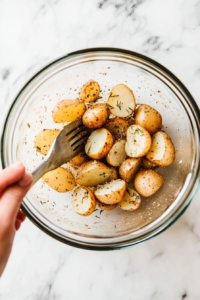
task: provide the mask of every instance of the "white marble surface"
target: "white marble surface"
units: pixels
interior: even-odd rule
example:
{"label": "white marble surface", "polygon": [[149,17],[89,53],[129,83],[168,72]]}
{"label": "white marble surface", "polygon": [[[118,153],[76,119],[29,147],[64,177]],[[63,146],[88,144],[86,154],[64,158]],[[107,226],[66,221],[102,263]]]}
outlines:
{"label": "white marble surface", "polygon": [[[146,54],[157,60],[173,71],[187,86],[200,105],[200,0],[132,0],[72,0],[0,0],[0,114],[2,118],[4,109],[6,103],[10,103],[22,85],[39,69],[50,61],[68,52],[82,48],[100,46],[109,46],[125,48]],[[125,299],[150,300],[196,300],[200,299],[200,213],[199,192],[191,205],[184,215],[169,229],[157,237],[140,245],[124,250],[112,252],[95,252],[76,249],[57,242],[39,230],[28,219],[16,236],[11,257],[0,283],[0,299],[7,300],[60,300],[64,299],[101,300]]]}

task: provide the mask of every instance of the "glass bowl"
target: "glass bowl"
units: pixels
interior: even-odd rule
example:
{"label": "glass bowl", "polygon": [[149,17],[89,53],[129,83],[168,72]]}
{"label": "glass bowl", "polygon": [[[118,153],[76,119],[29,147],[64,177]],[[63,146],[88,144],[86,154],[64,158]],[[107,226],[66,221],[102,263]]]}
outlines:
{"label": "glass bowl", "polygon": [[112,48],[95,48],[77,51],[60,58],[46,66],[31,78],[21,90],[14,100],[5,120],[1,142],[1,150],[2,168],[6,167],[17,160],[21,160],[31,172],[43,157],[34,147],[34,138],[42,129],[53,128],[62,128],[64,124],[52,123],[52,110],[56,102],[65,99],[75,99],[78,95],[79,88],[90,79],[94,79],[100,83],[102,100],[106,100],[113,86],[119,83],[123,83],[133,90],[138,104],[143,103],[151,105],[159,111],[163,118],[163,130],[167,132],[172,139],[176,149],[176,157],[174,163],[169,168],[158,168],[158,172],[164,176],[165,182],[161,189],[155,194],[148,198],[143,198],[141,207],[136,212],[126,212],[117,208],[112,211],[102,211],[98,208],[90,217],[83,217],[78,215],[73,211],[70,199],[71,193],[58,193],[43,183],[42,179],[32,188],[22,203],[22,209],[32,222],[45,232],[56,239],[70,245],[82,248],[97,250],[109,250],[122,248],[142,242],[156,235],[164,230],[177,220],[187,207],[193,198],[198,186],[199,170],[199,110],[192,96],[180,80],[164,67],[155,61],[141,54],[125,50]]}

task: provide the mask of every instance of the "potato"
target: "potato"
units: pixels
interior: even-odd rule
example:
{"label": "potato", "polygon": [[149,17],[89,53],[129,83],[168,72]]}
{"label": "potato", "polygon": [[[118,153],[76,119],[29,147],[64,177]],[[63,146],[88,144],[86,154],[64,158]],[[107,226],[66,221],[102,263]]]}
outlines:
{"label": "potato", "polygon": [[111,166],[110,165],[111,175],[109,179],[109,182],[113,180],[118,179],[118,173],[116,169],[117,168],[115,168]]}
{"label": "potato", "polygon": [[94,105],[93,105],[85,111],[85,112],[82,118],[83,123],[86,127],[91,128],[98,128],[105,124],[108,118],[110,113],[109,109],[107,105],[103,103],[99,103]]}
{"label": "potato", "polygon": [[96,200],[96,204],[98,205],[100,209],[108,211],[113,210],[115,207],[116,209],[117,204],[109,205],[99,202],[101,201]]}
{"label": "potato", "polygon": [[54,122],[58,123],[71,122],[81,118],[84,113],[86,109],[85,103],[81,101],[75,100],[63,100],[59,102],[58,102],[54,108],[53,111],[52,115],[54,120]]}
{"label": "potato", "polygon": [[129,211],[133,211],[137,210],[140,206],[141,202],[141,198],[139,194],[137,192],[130,188],[128,188],[123,199],[117,204],[122,210]]}
{"label": "potato", "polygon": [[135,97],[133,93],[126,85],[122,84],[117,84],[112,90],[109,96],[107,103],[109,107],[112,114],[118,117],[126,117],[132,114],[135,109]]}
{"label": "potato", "polygon": [[141,167],[144,169],[154,169],[158,167],[158,165],[157,165],[154,163],[153,163],[146,159],[146,157],[142,157],[141,162]]}
{"label": "potato", "polygon": [[145,104],[141,104],[135,111],[135,124],[138,125],[139,125],[146,129],[151,135],[155,133],[161,129],[162,127],[162,117],[160,113],[156,110],[150,106]]}
{"label": "potato", "polygon": [[79,94],[80,99],[85,102],[93,102],[97,100],[99,96],[100,92],[100,88],[99,83],[93,80],[90,80],[84,84],[80,89]]}
{"label": "potato", "polygon": [[60,132],[60,130],[58,129],[45,129],[42,131],[35,137],[34,146],[37,150],[39,152],[44,155],[45,155],[48,153],[51,146],[55,139],[58,135]]}
{"label": "potato", "polygon": [[127,117],[124,119],[128,122],[129,126],[132,125],[136,124],[135,123],[135,120],[133,115]]}
{"label": "potato", "polygon": [[116,139],[125,139],[126,137],[126,133],[129,126],[129,123],[127,121],[120,118],[112,118],[111,120],[110,118],[104,126],[113,136]]}
{"label": "potato", "polygon": [[95,209],[96,205],[96,201],[94,195],[90,189],[89,188],[78,186],[74,191],[72,197],[72,204],[74,211],[78,214],[82,216],[88,216],[92,214]]}
{"label": "potato", "polygon": [[111,148],[113,144],[113,138],[111,134],[107,129],[103,128],[93,131],[92,133],[89,137],[86,143],[85,147],[85,151],[88,156],[94,159],[101,159],[107,155]]}
{"label": "potato", "polygon": [[134,180],[134,185],[137,192],[144,197],[148,197],[152,195],[157,192],[157,191],[162,185],[164,181],[164,177],[155,171],[153,170],[148,169],[150,170],[142,170],[137,173]]}
{"label": "potato", "polygon": [[141,163],[141,159],[139,158],[130,158],[126,160],[121,164],[121,165],[119,169],[119,173],[120,177],[128,183],[130,183],[133,179],[135,175],[139,170]]}
{"label": "potato", "polygon": [[125,150],[128,156],[138,158],[136,157],[141,157],[147,154],[148,153],[151,146],[151,137],[147,130],[142,127],[138,125],[132,125],[128,128],[127,133],[127,141],[125,146]]}
{"label": "potato", "polygon": [[152,162],[159,166],[163,166],[164,167],[168,166],[172,164],[175,158],[175,149],[173,144],[170,138],[166,133],[159,131],[152,136],[152,144],[148,154],[146,156],[147,159]]}
{"label": "potato", "polygon": [[63,193],[67,192],[71,190],[75,187],[75,180],[72,174],[69,170],[62,167],[60,167],[56,169],[45,174],[42,178],[44,181],[46,183],[52,188],[57,191],[61,193]]}
{"label": "potato", "polygon": [[123,198],[125,194],[127,185],[124,180],[118,179],[116,180],[114,180],[104,185],[98,187],[95,193],[96,198],[101,202],[106,204],[111,205],[115,204],[121,201]]}
{"label": "potato", "polygon": [[96,186],[105,182],[110,178],[111,174],[111,170],[109,167],[102,163],[97,161],[89,161],[81,166],[78,171],[76,178],[76,182],[80,185],[89,187]]}
{"label": "potato", "polygon": [[116,167],[121,165],[124,160],[125,160],[127,156],[125,150],[125,145],[126,141],[124,140],[117,140],[113,145],[108,154],[106,157],[106,159],[107,163],[111,165]]}
{"label": "potato", "polygon": [[81,166],[81,165],[89,160],[89,159],[85,152],[83,151],[81,152],[71,160],[70,159],[70,163],[77,167]]}

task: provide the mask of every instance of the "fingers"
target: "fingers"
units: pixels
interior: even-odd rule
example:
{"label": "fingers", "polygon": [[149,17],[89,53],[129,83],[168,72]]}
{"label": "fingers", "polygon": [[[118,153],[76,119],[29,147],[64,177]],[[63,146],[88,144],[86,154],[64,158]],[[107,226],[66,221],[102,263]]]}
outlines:
{"label": "fingers", "polygon": [[0,195],[6,188],[6,187],[12,184],[13,184],[18,181],[22,178],[25,172],[25,168],[22,163],[18,162],[14,164],[0,172]]}
{"label": "fingers", "polygon": [[20,229],[21,225],[22,222],[20,220],[16,219],[15,224],[15,230],[18,231]]}
{"label": "fingers", "polygon": [[25,220],[26,216],[23,212],[22,210],[19,210],[16,218],[22,222]]}

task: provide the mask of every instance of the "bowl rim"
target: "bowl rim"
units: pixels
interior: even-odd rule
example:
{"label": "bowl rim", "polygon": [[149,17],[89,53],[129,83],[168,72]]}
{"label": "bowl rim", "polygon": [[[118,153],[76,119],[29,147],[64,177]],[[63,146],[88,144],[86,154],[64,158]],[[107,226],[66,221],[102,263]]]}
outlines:
{"label": "bowl rim", "polygon": [[[177,211],[168,219],[155,230],[144,235],[140,237],[135,242],[134,238],[126,241],[116,242],[108,244],[87,243],[68,237],[63,239],[62,235],[57,232],[50,228],[29,211],[26,208],[24,203],[21,204],[21,208],[27,216],[37,227],[50,236],[59,241],[74,247],[90,250],[115,250],[124,248],[135,245],[139,243],[143,242],[159,234],[169,228],[173,223],[177,221],[187,208],[193,199],[198,189],[199,184],[197,179],[199,178],[200,168],[200,163],[198,160],[198,166],[197,170],[196,179],[192,188],[184,204],[179,207],[179,211]],[[52,66],[63,60],[77,57],[83,54],[89,54],[95,52],[106,52],[122,54],[129,55],[132,57],[136,57],[150,63],[162,71],[172,79],[181,89],[185,93],[187,97],[190,101],[190,110],[192,106],[194,111],[193,115],[195,118],[199,136],[200,136],[200,124],[197,119],[200,119],[200,111],[193,97],[186,87],[174,74],[161,64],[149,57],[140,53],[133,51],[120,48],[108,47],[96,47],[92,48],[87,48],[71,52],[54,60],[47,64],[32,76],[23,86],[17,94],[9,108],[7,112],[3,126],[0,146],[1,152],[1,163],[3,168],[5,168],[3,149],[5,135],[5,131],[10,114],[15,104],[20,96],[33,80],[43,72]]]}

